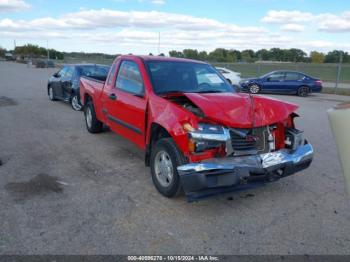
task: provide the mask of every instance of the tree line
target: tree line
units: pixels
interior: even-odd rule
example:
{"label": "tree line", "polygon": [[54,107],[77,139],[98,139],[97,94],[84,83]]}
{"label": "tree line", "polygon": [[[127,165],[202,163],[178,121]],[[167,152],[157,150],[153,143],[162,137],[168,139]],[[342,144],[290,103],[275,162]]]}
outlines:
{"label": "tree line", "polygon": [[[185,49],[182,51],[173,50],[168,53],[172,57],[186,58],[214,62],[225,62],[229,63],[238,62],[274,61],[287,62],[327,63],[338,63],[341,57],[343,63],[350,63],[350,53],[339,50],[334,50],[327,53],[312,51],[309,55],[301,49],[292,48],[288,49],[275,48],[267,49],[261,49],[257,51],[249,49],[241,51],[233,49],[218,48],[211,52],[199,51],[196,49]],[[104,58],[113,59],[116,55],[112,55],[97,53],[71,52],[73,53],[61,52],[53,49],[49,49],[49,58],[63,60],[65,56],[68,57],[80,59],[97,58],[103,57]],[[36,45],[28,44],[22,46],[18,46],[11,52],[18,56],[34,58],[47,57],[47,49]],[[0,57],[4,56],[7,51],[6,49],[0,47]]]}
{"label": "tree line", "polygon": [[232,49],[218,48],[211,52],[199,51],[196,49],[185,49],[182,51],[173,50],[168,53],[172,57],[186,58],[206,61],[215,62],[225,62],[229,63],[238,62],[245,62],[268,61],[291,62],[321,63],[338,63],[342,56],[342,63],[350,63],[350,55],[346,52],[339,50],[334,50],[327,53],[324,53],[316,51],[312,51],[309,55],[305,52],[303,50],[294,48],[288,49],[273,48],[269,49],[261,49],[257,51],[249,49],[241,51]]}
{"label": "tree line", "polygon": [[[16,46],[13,52],[16,55],[33,58],[47,57],[47,49],[43,47],[38,47],[40,46],[29,44],[27,44],[23,46]],[[49,53],[49,58],[52,59],[60,59],[60,60],[64,59],[64,54],[54,49],[48,49]]]}

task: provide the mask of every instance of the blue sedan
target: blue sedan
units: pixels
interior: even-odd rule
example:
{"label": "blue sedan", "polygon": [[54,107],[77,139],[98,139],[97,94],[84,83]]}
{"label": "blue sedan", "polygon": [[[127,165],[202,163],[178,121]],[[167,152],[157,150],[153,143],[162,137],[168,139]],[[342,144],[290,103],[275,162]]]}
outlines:
{"label": "blue sedan", "polygon": [[240,82],[241,90],[251,92],[249,93],[256,94],[262,92],[268,93],[287,94],[294,94],[305,97],[310,93],[322,91],[322,81],[319,79],[311,77],[300,72],[290,71],[274,71],[257,78],[253,78],[245,79]]}

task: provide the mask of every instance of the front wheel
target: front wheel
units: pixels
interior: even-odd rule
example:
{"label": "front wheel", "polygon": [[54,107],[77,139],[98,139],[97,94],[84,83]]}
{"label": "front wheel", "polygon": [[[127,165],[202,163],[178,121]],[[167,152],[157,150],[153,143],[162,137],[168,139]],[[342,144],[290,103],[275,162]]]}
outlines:
{"label": "front wheel", "polygon": [[91,133],[98,133],[102,132],[103,126],[102,122],[101,122],[96,118],[96,114],[94,108],[93,103],[92,101],[88,101],[84,108],[84,112],[87,130]]}
{"label": "front wheel", "polygon": [[260,87],[256,84],[251,84],[249,87],[249,92],[253,94],[256,94],[260,92]]}
{"label": "front wheel", "polygon": [[73,110],[77,111],[81,111],[82,107],[82,104],[81,106],[80,101],[78,95],[73,95],[73,97],[71,99],[71,106]]}
{"label": "front wheel", "polygon": [[155,186],[160,193],[164,196],[171,198],[176,196],[180,194],[181,190],[181,186],[180,179],[179,175],[177,171],[177,167],[185,163],[185,160],[182,154],[179,150],[174,142],[171,138],[163,138],[158,141],[152,149],[151,156],[151,169],[152,179]]}
{"label": "front wheel", "polygon": [[53,88],[50,86],[48,89],[48,94],[49,98],[51,101],[55,101],[56,100],[54,94]]}

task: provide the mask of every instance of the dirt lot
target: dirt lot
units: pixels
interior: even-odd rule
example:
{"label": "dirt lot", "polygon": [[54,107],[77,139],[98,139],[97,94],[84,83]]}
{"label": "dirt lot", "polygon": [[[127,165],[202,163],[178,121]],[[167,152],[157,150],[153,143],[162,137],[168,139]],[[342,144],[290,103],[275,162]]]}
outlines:
{"label": "dirt lot", "polygon": [[311,167],[303,172],[258,189],[247,192],[233,193],[218,196],[195,203],[187,203],[184,197],[173,200],[167,199],[159,195],[152,184],[149,169],[144,167],[142,152],[130,143],[110,132],[92,135],[86,131],[82,113],[73,111],[66,103],[49,101],[46,92],[46,80],[53,70],[28,68],[24,65],[1,62],[0,67],[0,156],[2,163],[0,170],[0,254],[187,254],[350,254],[350,212],[349,197],[346,193],[335,146],[327,119],[326,109],[349,98],[331,95],[314,95],[308,98],[300,98],[292,96],[278,96],[278,98],[299,104],[302,118],[297,121],[315,148],[315,159]]}

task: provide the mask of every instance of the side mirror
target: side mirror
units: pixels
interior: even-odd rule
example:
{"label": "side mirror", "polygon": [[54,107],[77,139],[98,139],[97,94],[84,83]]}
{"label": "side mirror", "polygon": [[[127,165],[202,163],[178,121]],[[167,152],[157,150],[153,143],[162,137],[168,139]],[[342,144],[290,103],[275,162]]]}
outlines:
{"label": "side mirror", "polygon": [[265,81],[269,82],[271,78],[270,77],[266,77],[268,78],[265,78]]}
{"label": "side mirror", "polygon": [[60,77],[60,74],[57,72],[53,74],[53,77],[57,78]]}

